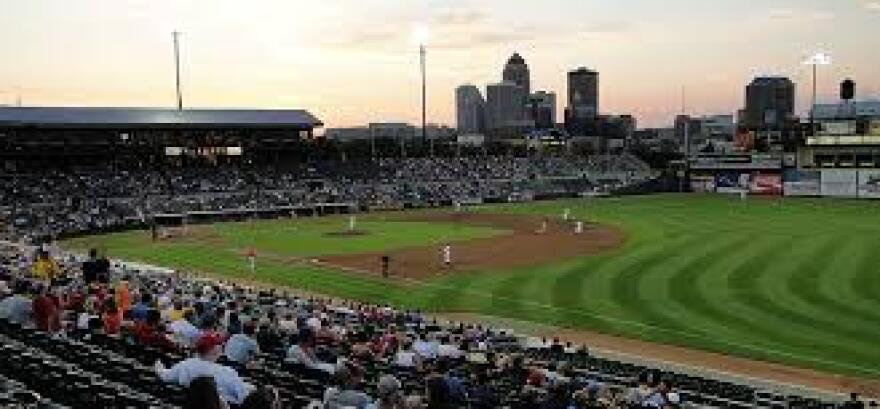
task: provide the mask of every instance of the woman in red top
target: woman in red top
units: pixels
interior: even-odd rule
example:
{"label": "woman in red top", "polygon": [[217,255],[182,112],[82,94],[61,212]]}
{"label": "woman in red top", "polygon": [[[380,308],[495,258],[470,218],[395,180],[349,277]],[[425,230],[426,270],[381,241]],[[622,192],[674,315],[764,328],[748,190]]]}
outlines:
{"label": "woman in red top", "polygon": [[161,315],[158,310],[152,309],[148,311],[146,321],[141,321],[137,322],[134,328],[134,334],[139,343],[146,346],[165,347],[173,347],[174,344],[169,340],[160,325]]}
{"label": "woman in red top", "polygon": [[44,288],[39,296],[33,300],[33,312],[37,329],[44,331],[51,332],[55,332],[61,329],[60,318],[60,304],[58,299],[48,293],[48,289]]}
{"label": "woman in red top", "polygon": [[110,335],[118,334],[120,331],[122,320],[122,314],[113,298],[110,298],[105,301],[102,317],[104,333]]}

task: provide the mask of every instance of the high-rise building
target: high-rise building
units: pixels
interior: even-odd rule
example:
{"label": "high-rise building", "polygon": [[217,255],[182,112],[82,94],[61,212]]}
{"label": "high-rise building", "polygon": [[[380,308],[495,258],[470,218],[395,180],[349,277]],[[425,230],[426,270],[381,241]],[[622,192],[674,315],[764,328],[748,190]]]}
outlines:
{"label": "high-rise building", "polygon": [[795,84],[787,77],[756,77],[746,88],[746,97],[743,127],[751,129],[784,128],[794,119],[795,98]]}
{"label": "high-rise building", "polygon": [[598,72],[582,67],[568,73],[568,96],[567,119],[578,120],[582,120],[595,118],[599,114],[598,76]]}
{"label": "high-rise building", "polygon": [[502,77],[504,82],[510,82],[522,87],[524,91],[524,95],[528,96],[531,92],[530,83],[530,73],[529,68],[525,61],[518,53],[514,53],[507,62],[504,68]]}
{"label": "high-rise building", "polygon": [[462,85],[456,89],[456,113],[457,127],[459,134],[480,134],[484,131],[485,109],[485,102],[479,89],[473,85]]}
{"label": "high-rise building", "polygon": [[534,122],[535,128],[540,129],[548,129],[556,127],[556,94],[552,92],[542,91],[537,91],[529,96],[526,111],[528,118]]}
{"label": "high-rise building", "polygon": [[522,126],[525,121],[524,109],[526,105],[522,102],[526,100],[526,95],[523,88],[512,82],[505,81],[497,84],[491,84],[487,86],[485,114],[487,131],[494,134],[503,133],[502,130],[516,128]]}

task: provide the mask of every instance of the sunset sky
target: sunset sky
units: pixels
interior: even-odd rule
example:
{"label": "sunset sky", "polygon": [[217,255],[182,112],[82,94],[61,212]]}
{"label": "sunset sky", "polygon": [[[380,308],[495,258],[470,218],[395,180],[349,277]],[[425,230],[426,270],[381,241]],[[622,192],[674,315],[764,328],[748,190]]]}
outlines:
{"label": "sunset sky", "polygon": [[192,107],[305,108],[315,113],[330,127],[356,125],[374,121],[417,121],[420,115],[418,49],[413,33],[421,26],[428,26],[428,121],[454,125],[454,87],[468,82],[484,87],[499,80],[503,64],[513,51],[521,52],[532,70],[532,88],[557,91],[560,111],[565,100],[565,72],[584,65],[600,71],[600,110],[604,113],[633,113],[641,126],[665,126],[680,109],[683,85],[691,113],[732,113],[742,105],[744,85],[757,74],[788,74],[798,85],[799,111],[808,108],[810,70],[800,62],[816,49],[831,52],[835,64],[820,70],[820,99],[835,99],[837,84],[845,75],[857,80],[859,98],[880,98],[880,0],[393,0],[0,0],[0,104],[14,104],[19,94],[25,105],[168,106],[175,104],[171,32],[178,29],[182,34],[184,105]]}

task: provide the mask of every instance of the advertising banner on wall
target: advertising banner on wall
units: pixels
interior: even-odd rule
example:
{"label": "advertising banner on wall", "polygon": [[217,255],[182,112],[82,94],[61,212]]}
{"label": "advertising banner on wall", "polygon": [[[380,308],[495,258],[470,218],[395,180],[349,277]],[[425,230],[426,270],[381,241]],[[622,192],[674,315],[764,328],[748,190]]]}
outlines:
{"label": "advertising banner on wall", "polygon": [[715,178],[713,175],[699,174],[693,174],[690,181],[691,185],[691,191],[699,193],[706,193],[715,192]]}
{"label": "advertising banner on wall", "polygon": [[858,171],[845,169],[823,169],[821,172],[821,192],[822,196],[842,197],[858,197],[858,186],[857,182],[858,176]]}
{"label": "advertising banner on wall", "polygon": [[777,173],[759,172],[753,172],[750,176],[749,192],[752,194],[765,195],[781,195],[783,192],[782,179],[781,174]]}
{"label": "advertising banner on wall", "polygon": [[821,173],[817,170],[809,170],[787,169],[784,174],[784,194],[787,196],[817,196],[821,195]]}
{"label": "advertising banner on wall", "polygon": [[749,190],[750,182],[750,174],[736,171],[724,171],[718,173],[716,176],[716,191],[719,193],[730,193],[735,194]]}
{"label": "advertising banner on wall", "polygon": [[860,170],[858,176],[858,196],[861,198],[876,199],[880,199],[880,170]]}

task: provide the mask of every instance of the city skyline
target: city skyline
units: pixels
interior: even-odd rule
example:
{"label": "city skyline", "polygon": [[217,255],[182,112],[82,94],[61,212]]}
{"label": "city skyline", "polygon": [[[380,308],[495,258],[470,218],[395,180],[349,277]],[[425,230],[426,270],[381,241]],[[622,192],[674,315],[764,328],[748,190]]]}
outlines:
{"label": "city skyline", "polygon": [[171,31],[181,30],[184,106],[302,108],[312,110],[330,127],[392,121],[418,123],[421,114],[417,42],[413,33],[420,27],[428,28],[428,122],[455,125],[455,88],[466,83],[478,85],[485,96],[485,84],[499,83],[505,62],[516,51],[530,64],[532,88],[556,92],[564,102],[567,71],[583,66],[600,72],[601,113],[635,114],[641,126],[667,126],[681,110],[682,86],[692,114],[733,113],[744,106],[744,87],[757,75],[786,75],[798,85],[796,113],[803,115],[809,107],[809,68],[801,63],[814,50],[827,50],[835,59],[834,65],[819,69],[819,102],[836,100],[839,81],[848,76],[858,82],[858,99],[880,98],[880,57],[870,51],[880,47],[874,26],[880,23],[880,1],[779,0],[762,2],[680,0],[661,4],[647,0],[616,2],[551,0],[539,3],[520,1],[435,1],[409,2],[337,0],[330,4],[314,1],[213,2],[210,8],[191,2],[159,1],[70,1],[60,4],[45,0],[22,2],[0,0],[4,12],[0,17],[0,50],[9,63],[0,66],[0,104],[14,104],[19,94],[25,105],[168,106],[175,105]]}

